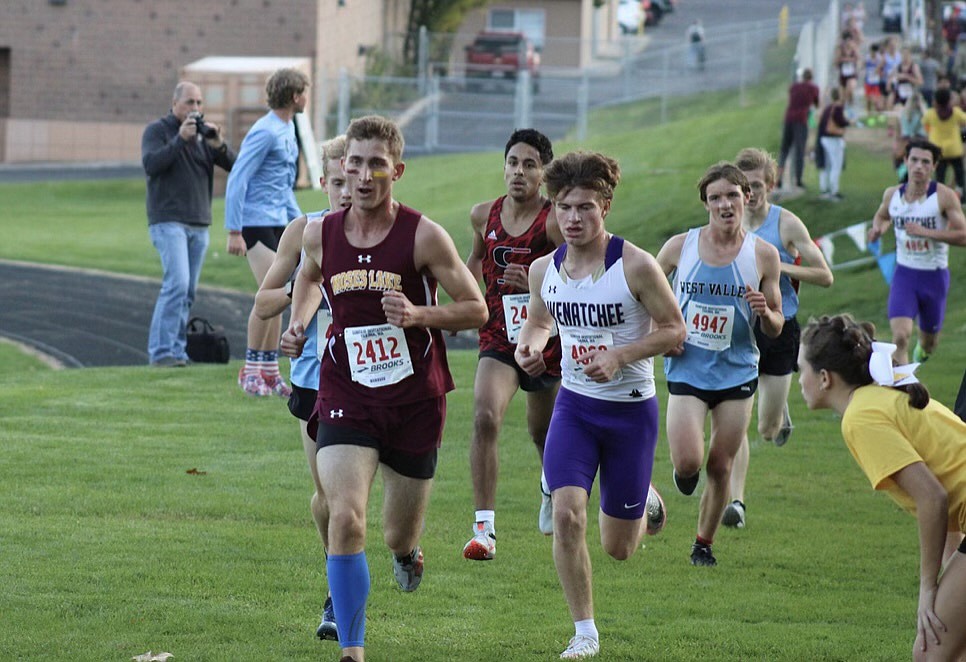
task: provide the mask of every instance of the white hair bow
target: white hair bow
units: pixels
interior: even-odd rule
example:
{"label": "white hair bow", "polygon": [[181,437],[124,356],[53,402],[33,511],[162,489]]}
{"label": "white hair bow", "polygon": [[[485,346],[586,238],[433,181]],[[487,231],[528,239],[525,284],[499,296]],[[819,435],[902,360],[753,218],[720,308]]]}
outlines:
{"label": "white hair bow", "polygon": [[884,342],[872,341],[872,352],[869,362],[869,370],[874,381],[880,386],[902,386],[919,382],[914,374],[915,370],[919,367],[920,363],[914,363],[893,367],[892,356],[898,347],[894,344]]}

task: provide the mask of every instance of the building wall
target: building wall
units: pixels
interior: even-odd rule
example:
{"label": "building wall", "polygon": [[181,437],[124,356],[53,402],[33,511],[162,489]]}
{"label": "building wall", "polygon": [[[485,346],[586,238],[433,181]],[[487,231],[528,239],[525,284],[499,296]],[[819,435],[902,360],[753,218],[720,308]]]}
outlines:
{"label": "building wall", "polygon": [[182,66],[208,55],[315,56],[316,0],[228,0],[224,2],[200,2],[196,0],[63,0],[63,5],[53,5],[44,0],[3,0],[0,4],[0,47],[11,48],[10,114],[11,118],[84,121],[147,121],[164,113]]}
{"label": "building wall", "polygon": [[345,7],[338,7],[338,0],[223,0],[217,3],[194,0],[62,0],[62,4],[51,4],[49,0],[0,0],[0,53],[10,53],[0,59],[0,101],[0,162],[59,160],[140,160],[140,133],[146,123],[165,114],[182,67],[210,55],[312,58],[315,78],[321,70],[344,66],[355,72],[364,69],[365,57],[358,55],[358,44],[379,45],[387,25],[386,15],[398,22],[402,0],[345,0]]}

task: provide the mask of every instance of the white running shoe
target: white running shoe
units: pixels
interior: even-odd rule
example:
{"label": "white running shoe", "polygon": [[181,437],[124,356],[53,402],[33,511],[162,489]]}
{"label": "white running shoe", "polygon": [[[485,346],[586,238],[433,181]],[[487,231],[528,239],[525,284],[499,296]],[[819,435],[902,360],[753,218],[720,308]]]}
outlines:
{"label": "white running shoe", "polygon": [[657,535],[664,527],[667,520],[667,512],[662,497],[651,483],[648,490],[645,505],[646,529],[646,534],[651,535]]}
{"label": "white running shoe", "polygon": [[781,447],[788,441],[794,427],[791,420],[788,404],[786,402],[783,413],[783,422],[779,432],[774,442],[776,446]]}
{"label": "white running shoe", "polygon": [[424,554],[418,545],[405,559],[399,559],[391,553],[394,576],[401,589],[406,592],[411,592],[416,590],[420,585],[424,569]]}
{"label": "white running shoe", "polygon": [[545,491],[544,483],[541,480],[541,502],[538,519],[538,524],[540,532],[548,536],[553,534],[553,509],[552,498],[548,491]]}
{"label": "white running shoe", "polygon": [[582,659],[596,656],[599,652],[599,641],[585,635],[576,635],[570,639],[567,649],[560,654],[560,659]]}
{"label": "white running shoe", "polygon": [[473,528],[474,536],[465,545],[463,551],[464,558],[471,560],[485,561],[494,559],[495,553],[495,543],[496,537],[491,523],[487,522],[476,522]]}
{"label": "white running shoe", "polygon": [[729,527],[736,528],[744,528],[745,524],[745,506],[743,502],[739,500],[734,500],[723,510],[722,524]]}

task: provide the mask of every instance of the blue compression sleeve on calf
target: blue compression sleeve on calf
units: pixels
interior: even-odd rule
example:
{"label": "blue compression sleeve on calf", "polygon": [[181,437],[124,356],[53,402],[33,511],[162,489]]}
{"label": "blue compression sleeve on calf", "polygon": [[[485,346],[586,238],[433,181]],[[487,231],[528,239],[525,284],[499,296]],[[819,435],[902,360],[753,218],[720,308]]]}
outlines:
{"label": "blue compression sleeve on calf", "polygon": [[327,575],[336,618],[340,646],[343,648],[364,646],[365,632],[366,606],[370,585],[370,577],[365,551],[350,555],[338,555],[330,554],[327,559]]}

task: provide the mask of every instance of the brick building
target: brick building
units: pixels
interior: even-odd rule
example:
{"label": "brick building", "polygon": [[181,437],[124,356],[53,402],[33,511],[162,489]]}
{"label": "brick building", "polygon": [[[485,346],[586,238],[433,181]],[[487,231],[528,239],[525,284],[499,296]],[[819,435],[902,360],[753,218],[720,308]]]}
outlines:
{"label": "brick building", "polygon": [[171,94],[183,66],[209,56],[303,57],[314,62],[313,80],[344,67],[357,73],[364,69],[366,47],[383,45],[388,34],[400,31],[405,24],[405,0],[228,0],[216,3],[182,0],[1,0],[0,5],[0,162],[95,160],[140,160],[140,137],[146,123],[163,115],[170,106]]}

